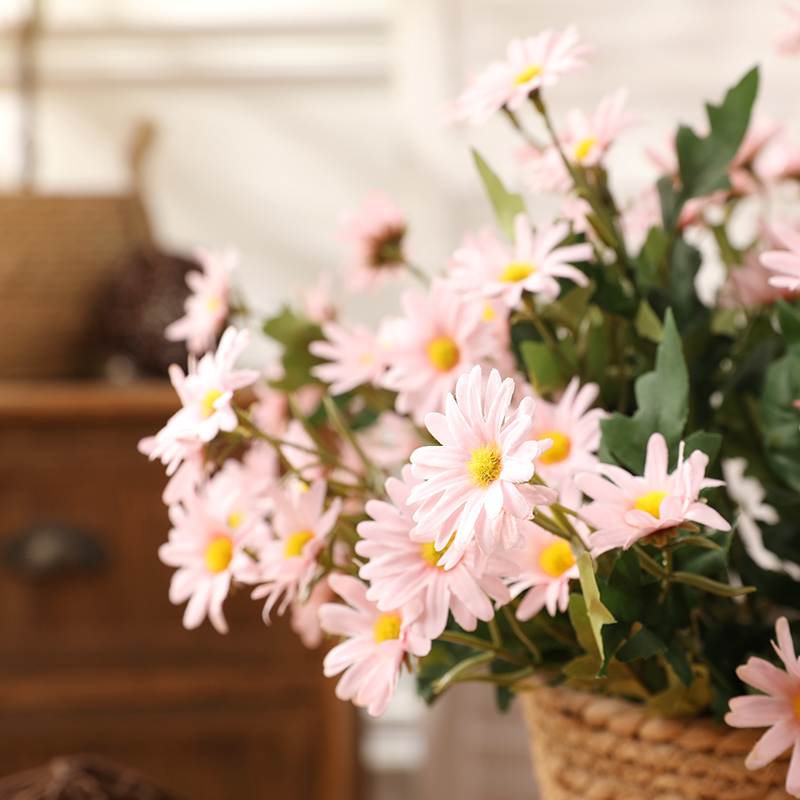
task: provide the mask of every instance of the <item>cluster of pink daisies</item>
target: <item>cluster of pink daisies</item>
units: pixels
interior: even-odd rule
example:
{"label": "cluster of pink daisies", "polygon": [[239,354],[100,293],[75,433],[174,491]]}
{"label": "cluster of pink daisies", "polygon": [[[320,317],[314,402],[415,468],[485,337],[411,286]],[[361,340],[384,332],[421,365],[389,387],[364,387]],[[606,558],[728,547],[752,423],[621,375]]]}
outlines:
{"label": "cluster of pink daisies", "polygon": [[[167,329],[168,338],[185,340],[191,354],[187,374],[174,365],[169,375],[183,405],[160,432],[140,443],[142,452],[166,465],[170,479],[164,494],[172,527],[158,555],[174,569],[169,600],[185,605],[184,626],[194,629],[207,618],[220,633],[228,631],[223,608],[232,585],[246,586],[263,605],[264,620],[287,613],[305,644],[316,648],[326,636],[339,637],[324,658],[325,675],[342,674],[336,693],[378,716],[388,707],[402,668],[430,652],[432,641],[450,635],[449,620],[466,633],[505,610],[521,621],[564,613],[579,576],[577,560],[586,551],[594,558],[679,529],[729,531],[730,525],[700,494],[723,483],[705,476],[709,457],[697,449],[670,470],[667,443],[659,432],[649,438],[642,476],[598,459],[604,410],[597,406],[599,386],[574,378],[548,398],[540,397],[519,369],[511,344],[509,319],[548,306],[570,288],[590,285],[584,265],[601,259],[604,245],[588,221],[592,211],[584,197],[566,196],[558,222],[536,224],[521,210],[513,219],[511,241],[488,228],[465,237],[442,274],[428,281],[407,255],[405,218],[389,198],[373,193],[358,212],[343,218],[341,239],[349,245],[344,282],[351,291],[375,292],[386,281],[419,280],[419,286],[401,291],[397,315],[384,319],[376,331],[339,320],[329,277],[303,299],[303,317],[320,332],[308,349],[317,361],[306,382],[291,396],[275,387],[285,375],[280,362],[260,372],[235,366],[248,343],[249,331],[230,326],[230,278],[236,262],[235,252],[199,253],[200,271],[190,273],[186,315]],[[517,114],[565,73],[583,68],[589,51],[573,28],[510,42],[506,59],[477,74],[447,112],[450,119],[479,125],[503,111],[518,125]],[[519,155],[524,182],[531,192],[571,193],[573,168],[598,168],[620,131],[636,121],[623,89],[605,97],[591,115],[574,109],[558,139],[547,145],[529,139]],[[769,695],[737,699],[728,721],[735,725],[774,725],[749,760],[754,767],[767,762],[799,736],[800,669],[784,621],[778,624],[779,654],[789,674],[761,660],[742,668],[741,678]],[[731,188],[686,204],[679,226],[697,226],[733,196],[764,195],[779,181],[800,178],[800,153],[775,126],[756,122],[729,168]],[[719,288],[718,304],[744,307],[792,296],[800,289],[800,232],[788,224],[764,227],[763,246]],[[632,252],[661,217],[653,189],[621,213],[620,228]],[[347,428],[336,409],[357,413],[366,396],[383,398],[384,406],[370,424]],[[667,174],[677,174],[677,157],[654,155]],[[792,762],[791,791],[800,792],[800,767]],[[328,423],[311,422],[322,406]]]}

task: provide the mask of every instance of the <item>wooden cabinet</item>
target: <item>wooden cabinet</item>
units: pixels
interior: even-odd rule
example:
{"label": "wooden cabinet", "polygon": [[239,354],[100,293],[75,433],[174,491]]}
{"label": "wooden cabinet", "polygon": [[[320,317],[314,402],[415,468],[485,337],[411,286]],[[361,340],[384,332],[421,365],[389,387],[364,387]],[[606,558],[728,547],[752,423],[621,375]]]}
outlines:
{"label": "wooden cabinet", "polygon": [[[119,388],[104,383],[0,383],[0,775],[39,765],[58,754],[96,752],[140,770],[154,782],[188,800],[259,798],[342,800],[354,798],[354,718],[351,707],[333,698],[333,682],[322,677],[320,652],[307,652],[282,618],[264,627],[259,606],[242,591],[225,604],[231,632],[220,636],[207,623],[192,633],[181,628],[183,608],[170,605],[167,590],[172,570],[158,562],[157,549],[170,527],[160,497],[165,481],[162,465],[149,463],[136,449],[137,440],[158,430],[178,405],[172,388],[159,382]],[[59,556],[59,547],[66,550],[57,574],[38,575],[36,568]]]}

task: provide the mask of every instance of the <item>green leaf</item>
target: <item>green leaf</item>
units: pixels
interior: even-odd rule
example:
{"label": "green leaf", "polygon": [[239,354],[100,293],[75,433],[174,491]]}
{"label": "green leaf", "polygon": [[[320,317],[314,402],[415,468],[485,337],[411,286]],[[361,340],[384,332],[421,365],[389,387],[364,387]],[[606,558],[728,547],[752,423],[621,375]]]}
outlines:
{"label": "green leaf", "polygon": [[684,649],[674,640],[667,647],[665,654],[666,659],[682,683],[687,687],[691,686],[694,680],[694,674],[691,663]]}
{"label": "green leaf", "polygon": [[651,435],[656,432],[663,434],[671,454],[676,453],[688,416],[689,381],[681,340],[672,313],[668,308],[664,322],[664,337],[657,351],[654,371],[640,376],[635,385],[637,409],[632,418],[616,413],[609,419],[601,421],[603,443],[617,460],[636,474],[643,474],[647,444]]}
{"label": "green leaf", "polygon": [[596,580],[591,557],[588,552],[584,552],[577,560],[579,571],[580,583],[585,603],[586,612],[600,658],[604,659],[604,646],[602,634],[602,626],[617,622],[614,617],[602,602]]}
{"label": "green leaf", "polygon": [[793,346],[800,345],[800,315],[797,310],[781,299],[778,299],[776,306],[780,325],[785,339],[788,345]]}
{"label": "green leaf", "polygon": [[674,186],[674,182],[672,176],[664,176],[657,181],[657,187],[659,195],[662,213],[662,223],[665,231],[672,231],[676,228],[683,202]]}
{"label": "green leaf", "polygon": [[565,374],[561,363],[548,344],[538,341],[527,340],[520,343],[520,350],[527,374],[531,383],[539,395],[547,395],[555,389],[565,384],[569,376]]}
{"label": "green leaf", "polygon": [[617,651],[616,656],[619,661],[628,662],[639,659],[649,658],[667,649],[667,645],[657,636],[646,627],[642,626],[635,632],[621,648]]}
{"label": "green leaf", "polygon": [[706,105],[710,126],[710,133],[701,139],[689,127],[680,126],[676,139],[682,187],[679,198],[683,202],[692,198],[705,196],[717,190],[731,188],[726,172],[729,163],[736,153],[743,139],[749,123],[752,108],[758,89],[759,76],[757,67],[746,74],[738,84],[728,91],[721,106]]}
{"label": "green leaf", "polygon": [[634,326],[636,331],[642,338],[658,344],[663,340],[663,326],[660,320],[646,299],[642,298],[634,322]]}
{"label": "green leaf", "polygon": [[650,286],[661,284],[662,280],[661,272],[662,266],[666,264],[670,243],[670,237],[660,227],[653,227],[649,230],[647,238],[637,259],[636,281],[640,292],[646,294]]}
{"label": "green leaf", "polygon": [[699,300],[696,290],[696,276],[703,259],[699,251],[687,243],[680,235],[673,244],[669,275],[672,307],[678,328],[682,335],[700,326],[711,313]]}
{"label": "green leaf", "polygon": [[770,365],[767,371],[761,399],[761,415],[763,423],[763,441],[765,457],[771,469],[783,482],[797,491],[800,491],[800,411],[792,405],[794,400],[800,398],[800,351],[791,348],[786,355]]}
{"label": "green leaf", "polygon": [[292,392],[309,383],[320,383],[309,373],[312,367],[323,363],[323,359],[318,358],[310,353],[308,348],[311,342],[324,339],[320,326],[302,317],[298,316],[289,308],[284,306],[279,314],[265,321],[263,327],[264,333],[284,346],[284,351],[282,359],[285,374],[281,380],[273,382],[273,386],[287,392]]}
{"label": "green leaf", "polygon": [[596,673],[601,661],[599,648],[588,615],[586,601],[582,594],[570,594],[568,610],[570,621],[575,633],[578,643],[588,655],[595,657],[595,663],[593,675]]}
{"label": "green leaf", "polygon": [[476,150],[472,149],[474,159],[494,209],[499,226],[510,241],[514,242],[514,220],[517,214],[525,213],[524,203],[520,195],[509,193],[505,188],[500,180]]}
{"label": "green leaf", "polygon": [[722,443],[722,435],[715,433],[710,433],[702,430],[698,430],[689,435],[685,440],[684,457],[688,458],[691,453],[697,450],[704,452],[709,458],[709,464],[713,464],[717,457]]}

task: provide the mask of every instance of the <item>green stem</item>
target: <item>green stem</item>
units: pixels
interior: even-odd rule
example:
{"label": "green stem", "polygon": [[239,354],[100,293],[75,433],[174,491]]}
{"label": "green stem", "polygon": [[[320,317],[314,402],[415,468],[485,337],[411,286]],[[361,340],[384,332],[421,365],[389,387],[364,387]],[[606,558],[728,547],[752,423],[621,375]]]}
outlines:
{"label": "green stem", "polygon": [[491,643],[477,637],[455,631],[446,630],[437,638],[441,641],[467,646],[479,650],[494,654],[496,657],[519,666],[529,666],[528,660],[509,651],[504,648],[497,647]]}
{"label": "green stem", "polygon": [[533,619],[547,634],[557,641],[567,646],[572,647],[576,645],[577,641],[571,628],[564,626],[559,626],[543,613],[539,612]]}
{"label": "green stem", "polygon": [[525,298],[526,312],[526,318],[533,323],[542,338],[551,348],[559,360],[566,370],[567,377],[573,375],[575,371],[575,367],[565,354],[560,344],[550,331],[536,310],[531,298]]}
{"label": "green stem", "polygon": [[536,664],[541,664],[543,660],[542,655],[540,650],[524,632],[514,614],[508,607],[504,605],[502,610],[508,622],[517,638],[522,642],[532,655],[533,659]]}
{"label": "green stem", "polygon": [[405,259],[402,263],[405,269],[416,278],[427,288],[430,284],[430,278],[421,268],[406,260]]}
{"label": "green stem", "polygon": [[509,673],[483,673],[467,675],[452,680],[450,684],[469,682],[482,682],[504,687],[510,687],[522,680],[534,674],[536,670],[532,667],[528,667]]}
{"label": "green stem", "polygon": [[493,661],[495,656],[490,652],[481,652],[470,657],[458,663],[433,683],[433,690],[436,695],[441,693],[452,684],[466,680],[468,675],[473,671],[487,665]]}
{"label": "green stem", "polygon": [[606,185],[599,188],[589,181],[583,168],[574,166],[566,156],[553,126],[546,108],[537,92],[532,98],[534,105],[544,121],[549,134],[572,180],[578,195],[584,197],[592,208],[595,218],[587,217],[601,239],[607,243],[615,252],[619,263],[628,278],[632,280],[633,274],[624,241],[614,219],[616,207]]}
{"label": "green stem", "polygon": [[571,537],[568,532],[560,528],[556,522],[547,516],[537,508],[534,510],[533,521],[538,525],[554,535],[569,541]]}

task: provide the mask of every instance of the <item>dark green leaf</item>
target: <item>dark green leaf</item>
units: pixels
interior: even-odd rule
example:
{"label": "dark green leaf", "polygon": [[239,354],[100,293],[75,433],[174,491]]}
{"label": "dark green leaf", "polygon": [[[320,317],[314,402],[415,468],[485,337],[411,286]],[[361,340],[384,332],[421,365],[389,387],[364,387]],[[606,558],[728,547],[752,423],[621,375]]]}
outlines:
{"label": "dark green leaf", "polygon": [[667,645],[657,636],[645,627],[641,627],[617,652],[616,656],[622,663],[644,658],[649,658],[667,649]]}
{"label": "dark green leaf", "polygon": [[728,91],[721,106],[706,105],[710,126],[710,133],[701,139],[688,127],[680,126],[676,140],[682,187],[679,198],[684,202],[692,198],[705,196],[717,190],[731,188],[726,172],[727,166],[736,153],[743,139],[749,123],[752,107],[757,93],[759,78],[757,68],[753,68],[735,87]]}
{"label": "dark green leaf", "polygon": [[767,371],[761,401],[761,414],[764,428],[763,433],[764,454],[773,472],[789,486],[800,492],[800,411],[792,405],[794,400],[800,398],[800,352],[791,349],[784,357],[771,364]]}
{"label": "dark green leaf", "polygon": [[641,299],[639,306],[634,322],[634,326],[637,333],[641,337],[657,344],[661,343],[663,336],[663,326],[660,320],[649,304],[646,299]]}
{"label": "dark green leaf", "polygon": [[800,345],[800,315],[797,309],[787,303],[783,299],[778,299],[776,306],[779,320],[782,332],[787,343],[791,346]]}
{"label": "dark green leaf", "polygon": [[713,464],[717,457],[722,443],[722,435],[714,433],[709,433],[705,431],[695,431],[685,439],[684,457],[688,458],[691,453],[697,450],[704,452],[709,458],[709,465]]}
{"label": "dark green leaf", "polygon": [[704,323],[710,314],[709,310],[702,304],[697,295],[695,284],[696,276],[702,260],[700,253],[679,236],[673,244],[670,268],[670,276],[671,304],[679,331],[684,336],[690,331],[694,330]]}
{"label": "dark green leaf", "polygon": [[566,375],[564,368],[548,344],[540,341],[527,340],[520,344],[520,350],[528,377],[531,383],[540,395],[547,395],[555,389],[565,384],[570,376]]}
{"label": "dark green leaf", "polygon": [[666,659],[682,683],[687,687],[691,685],[694,679],[694,673],[688,657],[685,651],[678,642],[672,640],[667,647],[665,654]]}
{"label": "dark green leaf", "polygon": [[632,418],[616,413],[609,419],[601,421],[603,442],[618,461],[636,474],[643,474],[647,443],[651,435],[656,432],[663,434],[671,454],[675,454],[685,426],[688,414],[688,374],[683,355],[682,343],[672,313],[668,309],[664,322],[664,338],[658,349],[654,371],[641,376],[635,383],[637,410]]}

